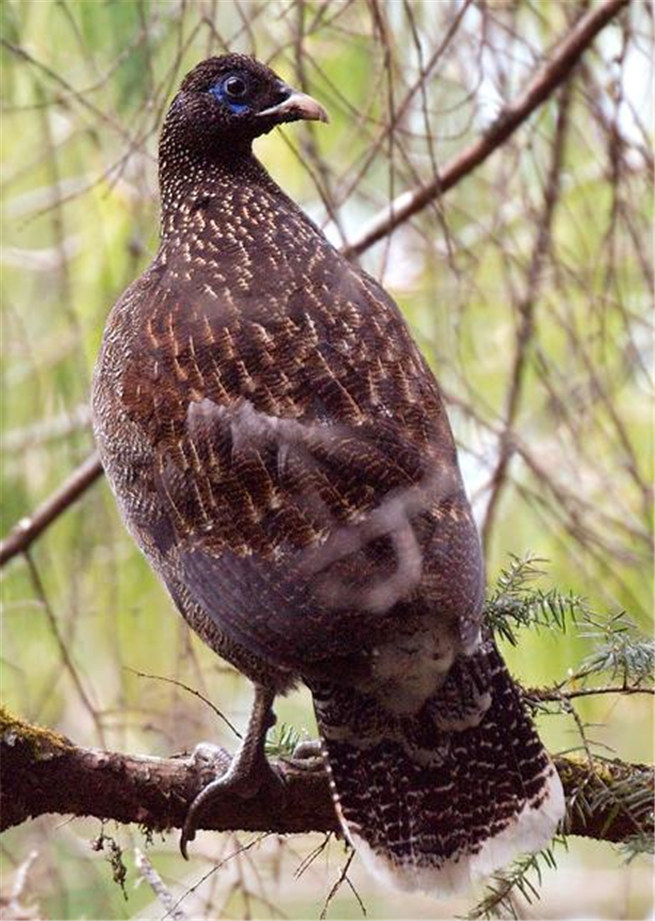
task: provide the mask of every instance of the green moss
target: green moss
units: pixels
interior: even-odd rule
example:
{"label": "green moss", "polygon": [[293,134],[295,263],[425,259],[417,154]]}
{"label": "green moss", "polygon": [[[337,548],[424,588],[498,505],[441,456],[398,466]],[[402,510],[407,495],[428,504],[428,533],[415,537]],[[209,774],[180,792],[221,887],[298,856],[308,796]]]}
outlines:
{"label": "green moss", "polygon": [[68,751],[74,746],[66,737],[49,729],[28,723],[14,716],[5,707],[0,707],[0,744],[13,746],[18,744],[29,748],[34,759],[49,758]]}

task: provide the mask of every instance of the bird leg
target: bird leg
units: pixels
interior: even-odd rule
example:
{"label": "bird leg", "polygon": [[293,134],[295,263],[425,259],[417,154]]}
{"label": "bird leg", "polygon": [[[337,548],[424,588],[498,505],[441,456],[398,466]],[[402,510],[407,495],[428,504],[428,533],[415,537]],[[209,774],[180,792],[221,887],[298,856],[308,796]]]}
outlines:
{"label": "bird leg", "polygon": [[[267,730],[275,724],[276,719],[272,709],[275,693],[260,685],[255,685],[255,696],[244,740],[235,756],[229,762],[229,767],[218,777],[205,786],[192,802],[186,816],[180,841],[180,849],[184,858],[188,859],[187,844],[194,839],[200,814],[216,801],[220,801],[226,794],[233,795],[248,799],[254,796],[267,784],[272,786],[278,795],[284,791],[284,779],[272,768],[265,755],[265,742]],[[224,750],[212,748],[217,756],[213,758],[215,766],[219,769],[226,766],[226,754]],[[194,756],[206,761],[208,745],[197,746]]]}

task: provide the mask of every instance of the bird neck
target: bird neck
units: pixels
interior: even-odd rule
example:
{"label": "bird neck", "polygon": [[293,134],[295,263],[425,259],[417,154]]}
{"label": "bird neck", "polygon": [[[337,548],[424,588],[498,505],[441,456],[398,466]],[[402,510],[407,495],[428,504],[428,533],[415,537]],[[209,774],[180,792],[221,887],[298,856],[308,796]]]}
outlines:
{"label": "bird neck", "polygon": [[253,155],[250,142],[236,149],[203,151],[192,150],[165,137],[160,145],[159,158],[159,179],[161,199],[161,231],[163,240],[186,224],[193,209],[210,200],[215,204],[213,210],[220,212],[220,202],[222,198],[233,197],[240,188],[258,185],[270,188],[273,182],[264,168]]}

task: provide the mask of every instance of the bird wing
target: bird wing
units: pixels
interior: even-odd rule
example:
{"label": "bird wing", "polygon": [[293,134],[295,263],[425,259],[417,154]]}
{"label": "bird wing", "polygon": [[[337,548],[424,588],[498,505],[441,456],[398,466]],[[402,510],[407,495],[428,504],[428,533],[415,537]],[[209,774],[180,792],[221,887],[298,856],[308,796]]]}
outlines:
{"label": "bird wing", "polygon": [[287,665],[346,654],[388,627],[425,577],[425,550],[453,530],[452,508],[467,509],[447,423],[436,388],[396,309],[377,302],[373,322],[363,322],[350,297],[332,304],[331,316],[313,313],[287,299],[284,312],[261,310],[261,295],[250,307],[242,297],[238,313],[216,308],[213,297],[196,290],[190,304],[160,284],[146,322],[143,350],[136,350],[123,375],[123,404],[152,447],[151,482],[170,525],[153,535],[162,552],[175,558],[178,574],[192,595],[227,636],[254,652]]}

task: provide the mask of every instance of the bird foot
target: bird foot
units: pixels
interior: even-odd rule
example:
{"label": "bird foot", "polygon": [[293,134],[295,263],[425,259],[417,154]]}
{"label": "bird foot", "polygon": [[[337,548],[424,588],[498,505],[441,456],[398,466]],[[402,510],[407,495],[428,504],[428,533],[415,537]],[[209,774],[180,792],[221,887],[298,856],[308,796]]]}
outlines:
{"label": "bird foot", "polygon": [[224,774],[229,770],[233,757],[228,750],[220,746],[207,742],[202,742],[197,744],[189,758],[192,766],[203,774],[210,771],[214,776],[217,774]]}
{"label": "bird foot", "polygon": [[320,740],[303,740],[296,745],[291,756],[281,758],[284,763],[297,770],[307,772],[315,772],[324,771],[326,767]]}
{"label": "bird foot", "polygon": [[233,757],[223,748],[206,743],[201,743],[195,747],[192,757],[193,764],[203,772],[209,771],[214,777],[200,792],[191,803],[186,816],[180,840],[180,850],[184,858],[188,860],[188,843],[194,840],[200,816],[208,810],[225,801],[225,797],[235,796],[245,799],[251,799],[266,789],[267,795],[282,806],[286,798],[286,785],[281,773],[272,766],[265,757],[247,757],[242,749]]}

